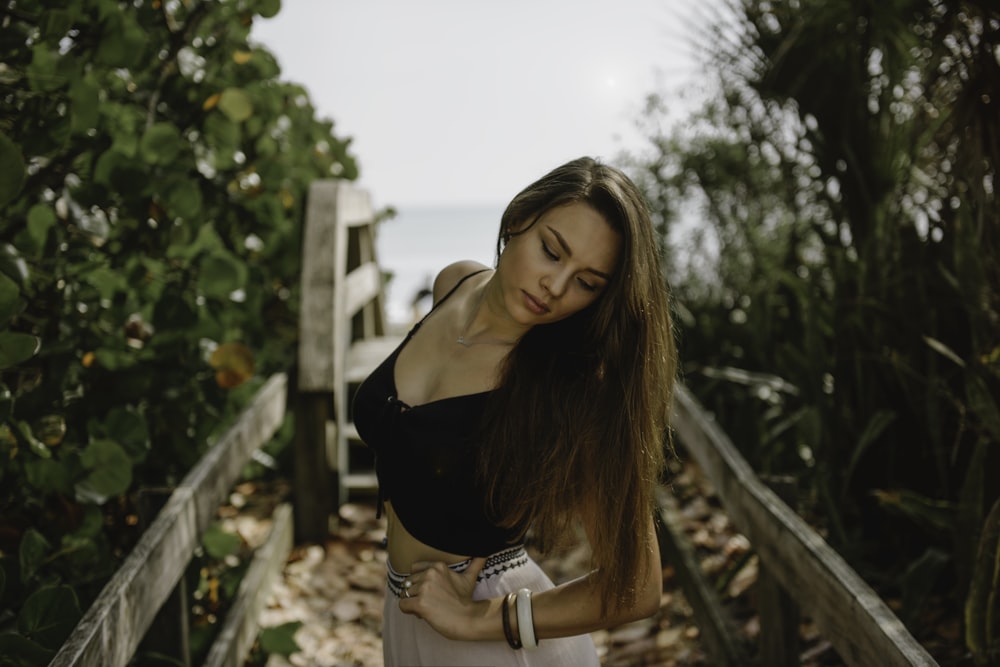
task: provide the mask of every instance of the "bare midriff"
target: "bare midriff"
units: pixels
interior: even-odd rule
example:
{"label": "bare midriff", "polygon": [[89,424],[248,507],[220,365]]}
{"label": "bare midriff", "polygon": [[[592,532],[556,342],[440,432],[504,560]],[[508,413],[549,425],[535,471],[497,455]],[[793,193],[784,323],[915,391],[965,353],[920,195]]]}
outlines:
{"label": "bare midriff", "polygon": [[425,544],[409,533],[399,519],[389,501],[385,501],[384,508],[387,521],[387,550],[389,561],[394,569],[399,572],[406,573],[411,572],[413,563],[421,561],[436,562],[443,562],[450,564],[457,563],[468,559],[469,557],[439,550]]}

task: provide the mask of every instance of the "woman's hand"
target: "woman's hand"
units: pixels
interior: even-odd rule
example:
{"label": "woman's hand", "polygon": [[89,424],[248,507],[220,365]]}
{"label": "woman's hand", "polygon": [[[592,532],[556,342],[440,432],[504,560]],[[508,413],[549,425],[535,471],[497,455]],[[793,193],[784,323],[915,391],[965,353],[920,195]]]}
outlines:
{"label": "woman's hand", "polygon": [[467,568],[461,572],[452,571],[445,563],[421,561],[412,564],[412,573],[404,580],[398,606],[402,612],[415,615],[425,620],[440,634],[450,639],[461,640],[476,640],[474,629],[477,625],[476,620],[487,612],[489,605],[486,601],[473,601],[472,596],[478,575],[486,562],[486,558],[473,558]]}

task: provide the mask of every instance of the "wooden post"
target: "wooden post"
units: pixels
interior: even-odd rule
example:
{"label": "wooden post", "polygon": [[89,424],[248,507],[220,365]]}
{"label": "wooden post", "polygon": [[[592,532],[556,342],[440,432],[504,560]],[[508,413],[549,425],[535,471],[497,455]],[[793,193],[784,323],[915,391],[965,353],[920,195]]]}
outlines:
{"label": "wooden post", "polygon": [[[188,594],[186,578],[181,576],[176,586],[157,613],[149,631],[138,647],[138,653],[153,653],[168,657],[183,667],[191,667],[190,653]],[[138,497],[138,507],[139,523],[143,533],[147,530],[172,494],[173,489],[165,488],[149,488],[140,490]]]}
{"label": "wooden post", "polygon": [[[757,609],[760,621],[760,664],[775,667],[795,667],[799,665],[799,635],[800,613],[798,605],[773,575],[770,567],[760,560],[758,577],[756,585]],[[787,476],[775,476],[761,479],[787,504],[794,507],[797,487],[795,478]]]}
{"label": "wooden post", "polygon": [[296,542],[324,543],[328,536],[329,516],[331,509],[330,469],[327,459],[327,423],[330,418],[332,397],[324,392],[299,392],[294,407],[295,428],[294,441],[294,511]]}

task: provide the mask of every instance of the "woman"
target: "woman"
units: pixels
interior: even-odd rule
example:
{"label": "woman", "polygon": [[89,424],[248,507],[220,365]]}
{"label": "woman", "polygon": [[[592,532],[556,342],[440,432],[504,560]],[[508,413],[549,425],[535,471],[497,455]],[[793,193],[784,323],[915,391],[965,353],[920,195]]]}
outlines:
{"label": "woman", "polygon": [[[360,435],[375,452],[381,506],[387,515],[388,580],[383,635],[385,665],[598,665],[590,631],[650,616],[658,609],[662,587],[659,555],[652,519],[653,490],[662,470],[675,365],[675,348],[655,236],[641,194],[622,172],[586,157],[557,168],[515,196],[502,216],[495,270],[470,261],[453,264],[441,271],[433,286],[435,307],[357,391],[353,412]],[[527,530],[544,550],[577,520],[586,528],[595,569],[585,576],[556,587],[522,549]]]}

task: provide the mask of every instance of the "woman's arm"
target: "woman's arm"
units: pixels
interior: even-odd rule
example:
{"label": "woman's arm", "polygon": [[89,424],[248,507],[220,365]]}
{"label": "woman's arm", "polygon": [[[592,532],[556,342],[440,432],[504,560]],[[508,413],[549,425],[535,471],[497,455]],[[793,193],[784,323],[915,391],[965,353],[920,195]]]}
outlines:
{"label": "woman's arm", "polygon": [[[650,616],[659,609],[662,589],[662,574],[658,547],[652,516],[648,523],[646,539],[650,546],[635,580],[636,592],[634,604],[627,608],[608,610],[608,616],[602,613],[600,592],[596,587],[590,574],[560,585],[548,591],[531,593],[532,613],[535,636],[538,640],[588,633],[595,630],[619,625]],[[503,598],[475,601],[470,598],[478,575],[486,560],[477,557],[465,572],[455,573],[442,563],[415,563],[410,578],[413,584],[410,590],[412,597],[400,599],[400,610],[424,618],[441,634],[452,639],[471,640],[504,640],[502,618]],[[511,619],[516,629],[516,614],[511,613]]]}

